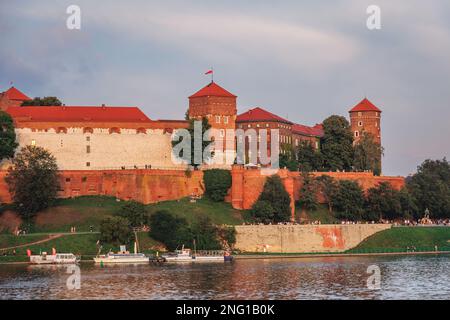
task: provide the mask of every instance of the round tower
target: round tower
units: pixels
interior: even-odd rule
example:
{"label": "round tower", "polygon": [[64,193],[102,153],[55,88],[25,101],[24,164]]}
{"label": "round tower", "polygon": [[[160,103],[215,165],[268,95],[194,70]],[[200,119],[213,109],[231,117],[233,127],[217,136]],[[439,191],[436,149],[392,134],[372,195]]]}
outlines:
{"label": "round tower", "polygon": [[381,113],[383,112],[366,98],[365,98],[355,106],[349,111],[350,116],[351,128],[354,138],[354,143],[357,144],[361,137],[363,132],[372,134],[376,142],[381,145]]}

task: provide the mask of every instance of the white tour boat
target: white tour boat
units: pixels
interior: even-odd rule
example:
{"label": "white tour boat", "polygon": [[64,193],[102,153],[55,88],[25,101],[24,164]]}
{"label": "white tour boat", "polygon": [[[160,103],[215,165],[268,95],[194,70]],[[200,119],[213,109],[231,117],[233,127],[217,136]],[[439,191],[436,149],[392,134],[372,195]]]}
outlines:
{"label": "white tour boat", "polygon": [[232,257],[226,252],[222,251],[195,251],[195,253],[192,252],[191,249],[184,248],[184,245],[181,250],[175,250],[175,252],[162,255],[162,259],[163,257],[166,262],[218,262],[231,261]]}
{"label": "white tour boat", "polygon": [[113,264],[126,263],[130,264],[139,263],[149,263],[149,257],[145,256],[145,254],[141,253],[137,253],[136,242],[135,244],[135,253],[131,253],[127,251],[125,246],[120,246],[120,252],[116,253],[109,252],[108,254],[104,255],[99,255],[94,258],[95,263],[106,264]]}
{"label": "white tour boat", "polygon": [[79,258],[74,255],[75,254],[69,253],[57,253],[52,255],[48,255],[47,252],[44,252],[39,255],[30,255],[30,263],[33,264],[40,264],[38,265],[47,264],[74,264],[79,262]]}

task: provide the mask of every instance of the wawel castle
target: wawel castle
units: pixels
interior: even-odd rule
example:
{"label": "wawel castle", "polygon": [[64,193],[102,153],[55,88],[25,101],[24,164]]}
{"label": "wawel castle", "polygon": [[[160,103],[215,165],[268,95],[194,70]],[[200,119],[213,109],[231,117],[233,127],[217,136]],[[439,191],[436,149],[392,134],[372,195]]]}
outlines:
{"label": "wawel castle", "polygon": [[[172,146],[171,137],[174,130],[189,127],[188,120],[153,120],[143,113],[137,106],[21,106],[23,102],[31,99],[13,86],[0,94],[0,109],[10,114],[14,121],[19,146],[32,145],[40,146],[50,151],[56,158],[60,170],[108,170],[156,168],[161,169],[184,169],[183,165],[174,164],[171,155]],[[224,132],[229,129],[253,129],[257,132],[262,129],[266,129],[269,135],[271,129],[279,129],[280,146],[298,147],[303,141],[308,141],[317,149],[324,131],[320,124],[311,127],[295,123],[260,107],[256,107],[238,115],[237,110],[237,97],[212,81],[203,88],[189,97],[188,118],[193,119],[207,118],[212,128]],[[368,100],[364,99],[349,111],[352,130],[357,142],[362,131],[371,132],[381,144],[380,125],[381,111]],[[236,150],[225,150],[232,153]]]}

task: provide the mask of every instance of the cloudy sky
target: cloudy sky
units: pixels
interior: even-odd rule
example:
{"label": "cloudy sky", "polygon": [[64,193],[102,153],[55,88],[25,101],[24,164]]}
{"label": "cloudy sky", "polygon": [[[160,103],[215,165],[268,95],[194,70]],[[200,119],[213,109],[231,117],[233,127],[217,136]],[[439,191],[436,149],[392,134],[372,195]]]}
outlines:
{"label": "cloudy sky", "polygon": [[[30,96],[56,95],[68,105],[132,105],[141,107],[151,119],[182,119],[187,108],[187,97],[208,83],[209,78],[202,73],[214,66],[216,82],[238,96],[238,108],[240,113],[251,107],[260,106],[296,122],[312,126],[332,114],[347,115],[347,110],[366,96],[383,110],[382,137],[385,149],[384,174],[405,175],[413,171],[424,159],[450,157],[450,2],[446,0],[409,0],[265,1],[261,0],[155,1],[12,1],[0,0],[0,91],[6,90],[10,82]],[[81,30],[70,30],[66,28],[67,7],[73,3],[81,8]],[[368,30],[366,8],[373,3],[381,8],[381,30]]]}

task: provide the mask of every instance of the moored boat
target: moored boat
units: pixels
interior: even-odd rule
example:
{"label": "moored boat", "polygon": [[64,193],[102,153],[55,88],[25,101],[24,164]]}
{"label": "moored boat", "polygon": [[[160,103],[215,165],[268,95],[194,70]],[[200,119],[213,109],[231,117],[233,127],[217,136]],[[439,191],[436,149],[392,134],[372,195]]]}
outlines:
{"label": "moored boat", "polygon": [[37,264],[41,265],[48,264],[73,264],[78,263],[80,259],[78,257],[71,253],[57,253],[52,255],[48,255],[47,252],[44,252],[39,255],[30,255],[30,264]]}
{"label": "moored boat", "polygon": [[227,251],[217,250],[204,250],[191,252],[193,251],[183,246],[181,250],[175,250],[175,252],[162,255],[162,256],[166,262],[218,262],[231,261],[232,257]]}
{"label": "moored boat", "polygon": [[126,263],[130,264],[141,263],[149,263],[149,257],[142,253],[137,253],[136,244],[135,245],[135,253],[131,253],[127,251],[125,246],[121,246],[120,252],[116,253],[110,252],[104,255],[99,255],[93,259],[95,263],[106,264],[115,264]]}

